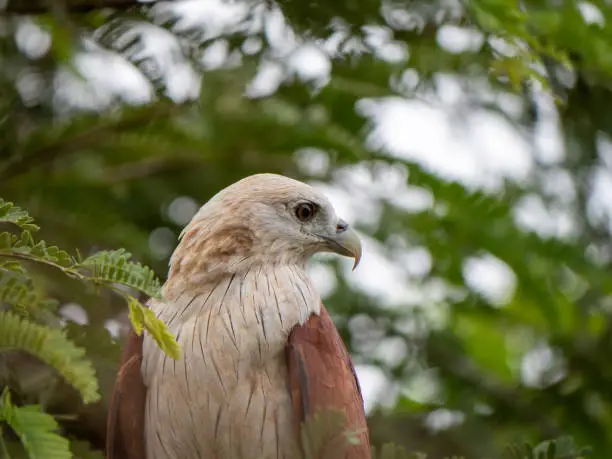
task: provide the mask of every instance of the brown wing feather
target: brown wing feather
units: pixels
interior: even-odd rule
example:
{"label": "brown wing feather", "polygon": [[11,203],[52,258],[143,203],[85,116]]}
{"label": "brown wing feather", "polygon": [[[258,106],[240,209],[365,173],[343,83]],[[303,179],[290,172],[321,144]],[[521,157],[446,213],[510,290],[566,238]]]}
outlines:
{"label": "brown wing feather", "polygon": [[130,330],[125,342],[119,369],[109,407],[107,425],[106,455],[107,459],[145,459],[144,424],[146,393],[146,388],[141,377],[142,345],[143,337]]}
{"label": "brown wing feather", "polygon": [[348,352],[337,330],[325,308],[322,306],[320,315],[312,315],[304,325],[297,325],[290,333],[287,350],[289,385],[295,418],[301,423],[307,415],[311,415],[319,408],[336,408],[344,411],[349,428],[359,431],[360,444],[349,448],[346,459],[367,459],[371,457],[368,432],[362,397],[358,381]]}

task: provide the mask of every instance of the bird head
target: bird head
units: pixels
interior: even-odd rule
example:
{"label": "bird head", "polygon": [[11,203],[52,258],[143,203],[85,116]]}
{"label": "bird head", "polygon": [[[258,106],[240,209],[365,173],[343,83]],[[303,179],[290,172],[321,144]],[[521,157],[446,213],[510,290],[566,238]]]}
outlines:
{"label": "bird head", "polygon": [[200,270],[200,274],[212,271],[236,272],[258,263],[274,263],[303,264],[316,252],[332,252],[354,258],[356,267],[361,257],[362,250],[359,236],[345,221],[338,217],[331,203],[321,192],[306,184],[283,176],[272,174],[257,174],[245,178],[223,189],[202,206],[181,234],[181,241],[171,260],[171,273],[183,270],[184,265],[190,265],[190,270]]}

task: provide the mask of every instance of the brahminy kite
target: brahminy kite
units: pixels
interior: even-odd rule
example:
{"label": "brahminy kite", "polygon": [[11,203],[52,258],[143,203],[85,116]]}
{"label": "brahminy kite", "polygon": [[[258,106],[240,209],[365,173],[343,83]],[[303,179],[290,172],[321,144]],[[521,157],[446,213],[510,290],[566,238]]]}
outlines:
{"label": "brahminy kite", "polygon": [[307,184],[275,174],[257,174],[243,179],[222,190],[203,205],[181,234],[180,241],[171,258],[168,278],[162,289],[164,301],[150,300],[148,306],[176,338],[182,352],[179,361],[166,356],[146,333],[139,337],[131,330],[126,340],[108,416],[107,459],[294,459],[303,451],[298,428],[307,418],[319,409],[333,408],[344,414],[347,428],[356,433],[359,442],[351,442],[343,459],[370,459],[369,438],[360,387],[346,347],[305,270],[307,260],[316,252],[332,252],[355,258],[355,267],[361,258],[361,243],[355,231],[336,214],[330,202],[323,194]]}

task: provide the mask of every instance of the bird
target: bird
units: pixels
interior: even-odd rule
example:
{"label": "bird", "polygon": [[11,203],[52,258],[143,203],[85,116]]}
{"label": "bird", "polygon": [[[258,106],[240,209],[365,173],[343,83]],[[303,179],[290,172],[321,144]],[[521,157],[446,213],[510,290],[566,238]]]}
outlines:
{"label": "bird", "polygon": [[331,252],[354,259],[354,270],[362,257],[362,244],[355,229],[339,217],[324,193],[303,182],[280,175],[265,173],[248,176],[222,189],[205,203],[181,232],[176,249],[170,257],[168,276],[162,287],[163,300],[150,299],[146,306],[167,326],[182,350],[178,361],[166,356],[146,332],[138,335],[131,329],[125,340],[108,412],[106,459],[286,459],[303,457],[304,449],[299,428],[319,410],[334,409],[341,413],[347,428],[356,435],[338,459],[370,459],[369,435],[360,385],[347,348],[308,275],[307,262],[317,252]]}

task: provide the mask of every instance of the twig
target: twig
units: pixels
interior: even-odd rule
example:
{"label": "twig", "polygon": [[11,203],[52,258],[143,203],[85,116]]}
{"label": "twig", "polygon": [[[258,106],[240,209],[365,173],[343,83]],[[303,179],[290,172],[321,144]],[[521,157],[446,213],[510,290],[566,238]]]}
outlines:
{"label": "twig", "polygon": [[181,110],[186,105],[177,105],[163,104],[159,103],[142,107],[138,110],[130,113],[118,120],[111,119],[106,121],[102,120],[97,124],[86,130],[78,132],[71,136],[64,137],[30,152],[23,156],[12,158],[0,170],[0,179],[9,180],[29,171],[33,168],[39,168],[45,164],[51,163],[59,156],[77,152],[97,143],[108,136],[109,131],[127,129],[144,124],[158,117],[167,117]]}
{"label": "twig", "polygon": [[110,184],[134,180],[141,179],[155,175],[161,172],[166,172],[174,169],[178,170],[184,168],[197,165],[200,161],[200,158],[190,157],[158,158],[155,157],[136,162],[126,163],[106,171],[102,179],[103,183]]}

